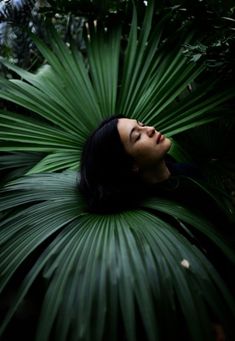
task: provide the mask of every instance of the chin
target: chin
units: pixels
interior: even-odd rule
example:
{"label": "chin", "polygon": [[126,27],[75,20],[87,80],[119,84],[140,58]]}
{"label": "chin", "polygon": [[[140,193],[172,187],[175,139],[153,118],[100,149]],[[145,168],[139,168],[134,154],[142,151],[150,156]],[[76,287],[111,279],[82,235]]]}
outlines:
{"label": "chin", "polygon": [[165,138],[165,142],[164,140],[166,148],[168,148],[167,151],[171,148],[172,142],[169,138]]}

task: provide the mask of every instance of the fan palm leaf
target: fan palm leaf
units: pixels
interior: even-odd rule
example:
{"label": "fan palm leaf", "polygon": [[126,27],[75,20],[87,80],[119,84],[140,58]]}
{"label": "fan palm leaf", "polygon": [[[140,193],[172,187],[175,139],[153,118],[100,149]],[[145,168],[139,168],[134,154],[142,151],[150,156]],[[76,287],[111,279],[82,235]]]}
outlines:
{"label": "fan palm leaf", "polygon": [[36,163],[40,162],[40,161],[44,156],[43,154],[34,152],[35,153],[23,153],[19,152],[15,151],[17,152],[9,153],[5,154],[5,153],[0,156],[0,172],[1,174],[0,187],[12,179],[20,177],[33,167]]}
{"label": "fan palm leaf", "polygon": [[[102,119],[114,113],[138,118],[149,124],[156,125],[158,129],[171,136],[183,131],[210,121],[217,117],[220,106],[233,95],[232,89],[215,93],[207,91],[213,86],[207,83],[202,85],[201,91],[196,91],[185,98],[183,103],[176,105],[173,111],[171,107],[178,95],[185,90],[186,86],[204,71],[204,67],[189,63],[182,53],[179,47],[162,42],[161,36],[165,23],[163,19],[154,30],[151,24],[153,12],[153,4],[149,4],[142,27],[139,31],[136,10],[134,13],[126,48],[121,50],[121,32],[120,27],[106,30],[98,25],[90,28],[90,38],[87,42],[88,55],[85,59],[74,46],[69,47],[65,45],[54,30],[50,27],[48,34],[52,49],[47,46],[34,35],[33,40],[49,65],[35,74],[26,71],[5,61],[4,64],[19,75],[21,79],[6,80],[1,78],[0,83],[1,88],[0,97],[13,102],[27,109],[27,113],[18,115],[10,112],[1,111],[0,132],[1,145],[0,151],[12,152],[16,151],[33,151],[44,152],[49,155],[30,171],[33,172],[51,171],[68,168],[78,168],[82,145],[88,135]],[[28,109],[32,113],[29,118]],[[55,158],[58,162],[54,163]]]}
{"label": "fan palm leaf", "polygon": [[[44,242],[44,247],[38,254],[34,265],[25,271],[21,285],[14,302],[7,314],[1,330],[3,331],[32,285],[42,273],[47,284],[35,340],[48,340],[51,336],[58,340],[73,340],[108,339],[117,333],[117,340],[122,332],[128,340],[137,340],[139,331],[149,340],[161,340],[164,335],[171,337],[177,330],[177,315],[181,310],[186,328],[192,340],[211,339],[208,326],[211,322],[208,312],[208,307],[227,329],[232,333],[231,325],[235,312],[232,298],[221,278],[202,252],[185,239],[169,222],[167,218],[160,218],[144,209],[125,212],[113,215],[94,215],[84,212],[84,205],[76,188],[77,173],[73,172],[58,174],[47,174],[27,176],[11,183],[3,191],[0,202],[0,211],[8,213],[1,225],[1,252],[0,259],[1,281],[1,293],[6,290],[14,275],[31,254]],[[208,222],[195,217],[192,213],[170,202],[154,199],[144,205],[175,216],[182,221],[198,227],[202,223],[210,235],[234,261],[234,254],[224,245]],[[165,325],[172,320],[172,330],[166,331]],[[124,330],[120,331],[120,323],[124,325]]]}

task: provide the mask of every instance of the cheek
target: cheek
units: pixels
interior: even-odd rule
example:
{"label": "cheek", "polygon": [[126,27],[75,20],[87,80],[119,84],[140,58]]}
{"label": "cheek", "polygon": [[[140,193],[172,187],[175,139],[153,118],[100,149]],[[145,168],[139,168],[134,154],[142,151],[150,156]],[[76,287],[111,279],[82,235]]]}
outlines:
{"label": "cheek", "polygon": [[171,147],[171,141],[167,137],[162,143],[157,145],[151,141],[149,144],[149,140],[143,142],[135,146],[135,148],[129,153],[133,158],[138,165],[140,166],[144,166],[152,164],[162,160]]}
{"label": "cheek", "polygon": [[145,146],[145,147],[139,149],[135,151],[134,159],[141,168],[141,166],[143,167],[157,162],[161,157],[161,151],[156,148],[150,148]]}

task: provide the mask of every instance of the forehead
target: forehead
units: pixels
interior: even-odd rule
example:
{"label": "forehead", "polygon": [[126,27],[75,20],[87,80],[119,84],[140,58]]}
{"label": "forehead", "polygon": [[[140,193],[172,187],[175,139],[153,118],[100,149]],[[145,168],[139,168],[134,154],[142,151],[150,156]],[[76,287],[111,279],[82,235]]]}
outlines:
{"label": "forehead", "polygon": [[118,120],[118,122],[117,126],[120,137],[122,142],[126,143],[129,139],[129,135],[132,129],[136,126],[137,122],[135,119],[122,118]]}

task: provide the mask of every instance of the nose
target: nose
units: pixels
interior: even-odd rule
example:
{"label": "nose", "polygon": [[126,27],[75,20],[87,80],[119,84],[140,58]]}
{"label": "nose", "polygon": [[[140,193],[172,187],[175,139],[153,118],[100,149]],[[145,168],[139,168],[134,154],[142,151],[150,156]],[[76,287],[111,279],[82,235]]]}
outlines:
{"label": "nose", "polygon": [[156,132],[154,127],[147,126],[146,129],[147,135],[150,137],[154,136],[155,132]]}

